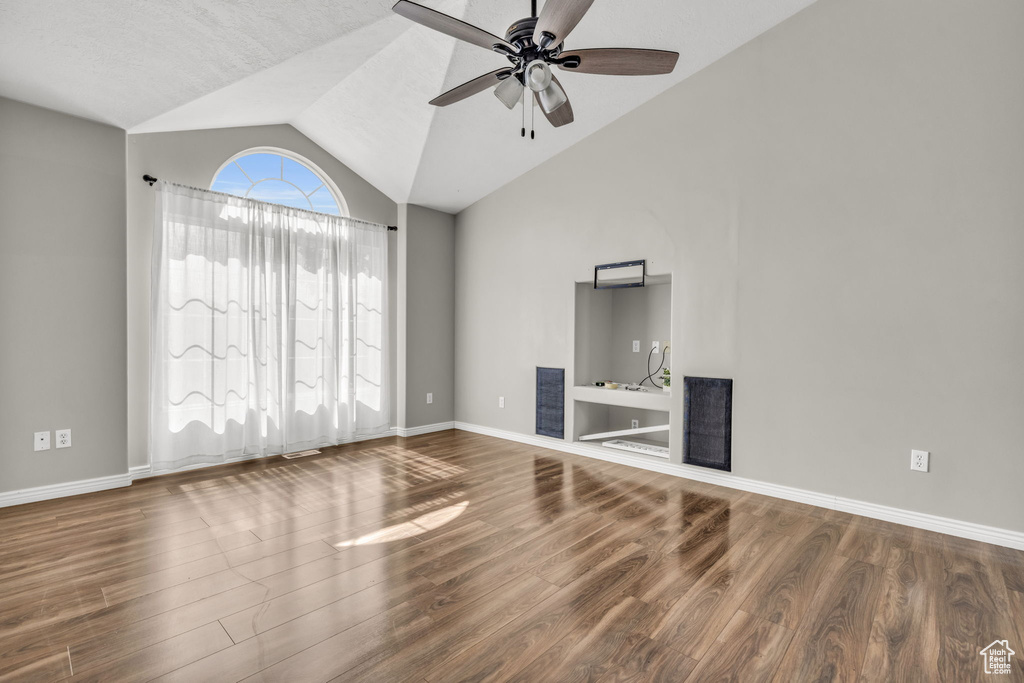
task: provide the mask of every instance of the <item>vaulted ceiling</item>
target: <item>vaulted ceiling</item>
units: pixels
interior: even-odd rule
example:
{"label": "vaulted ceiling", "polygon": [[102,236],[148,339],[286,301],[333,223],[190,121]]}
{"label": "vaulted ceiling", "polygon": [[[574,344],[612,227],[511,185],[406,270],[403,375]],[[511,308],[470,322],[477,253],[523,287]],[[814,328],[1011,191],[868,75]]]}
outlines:
{"label": "vaulted ceiling", "polygon": [[[448,89],[508,63],[502,56],[428,30],[392,13],[392,0],[187,1],[89,0],[4,0],[0,5],[0,95],[119,126],[132,133],[289,123],[394,199],[455,213],[689,76],[813,2],[809,0],[598,0],[566,42],[566,47],[640,47],[679,51],[681,57],[671,75],[627,78],[556,72],[575,110],[575,123],[554,130],[536,110],[536,140],[520,138],[522,107],[509,112],[488,91],[446,108],[432,107],[427,101]],[[500,35],[516,20],[529,15],[529,0],[418,0],[423,4]]]}

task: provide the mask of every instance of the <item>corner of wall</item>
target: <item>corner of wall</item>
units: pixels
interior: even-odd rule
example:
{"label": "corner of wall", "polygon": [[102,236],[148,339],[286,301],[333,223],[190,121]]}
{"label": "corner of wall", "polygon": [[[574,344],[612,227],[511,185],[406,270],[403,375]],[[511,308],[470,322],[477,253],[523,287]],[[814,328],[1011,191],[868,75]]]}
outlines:
{"label": "corner of wall", "polygon": [[447,213],[412,204],[404,204],[399,207],[398,339],[399,429],[404,430],[449,423],[454,420],[455,254],[455,217]]}

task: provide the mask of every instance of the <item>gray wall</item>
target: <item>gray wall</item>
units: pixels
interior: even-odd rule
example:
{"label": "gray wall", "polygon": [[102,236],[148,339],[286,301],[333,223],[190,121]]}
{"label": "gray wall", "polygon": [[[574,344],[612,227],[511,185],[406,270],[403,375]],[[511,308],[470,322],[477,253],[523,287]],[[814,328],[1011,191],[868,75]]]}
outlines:
{"label": "gray wall", "polygon": [[[146,173],[170,181],[198,187],[208,187],[218,169],[227,159],[244,150],[257,147],[276,147],[294,152],[310,160],[334,180],[344,196],[352,217],[394,226],[397,218],[397,205],[383,194],[325,151],[289,125],[279,125],[162,133],[129,135],[127,145],[128,203],[128,451],[130,466],[148,465],[149,339],[150,311],[150,265],[156,193],[140,177]],[[397,348],[395,341],[396,309],[391,307],[391,367],[395,367]],[[393,418],[397,413],[396,380],[392,372]],[[392,253],[397,250],[397,238],[391,233],[389,247]],[[388,287],[393,291],[397,284],[393,269]]]}
{"label": "gray wall", "polygon": [[[126,473],[125,234],[125,131],[0,97],[0,351],[0,492]],[[52,431],[65,428],[72,429],[72,448],[55,450]],[[33,452],[33,431],[51,431],[51,451]]]}
{"label": "gray wall", "polygon": [[[613,289],[597,292],[610,295],[612,299],[611,310],[612,319],[608,328],[602,332],[610,337],[610,375],[606,378],[619,382],[638,383],[645,379],[650,356],[650,372],[655,372],[663,359],[660,353],[651,355],[651,342],[655,340],[662,342],[670,339],[671,333],[670,301],[671,295],[671,284],[651,284],[642,288]],[[640,341],[640,352],[632,352],[632,343],[635,339]],[[660,371],[653,378],[660,384]]]}
{"label": "gray wall", "polygon": [[[399,372],[404,391],[404,414],[398,426],[409,428],[452,421],[454,417],[455,250],[455,220],[453,215],[414,205],[401,205],[399,215],[400,264],[399,269],[400,302],[398,313],[400,321],[404,321],[399,340]],[[427,392],[433,393],[433,404],[426,404]]]}
{"label": "gray wall", "polygon": [[[526,433],[533,432],[533,368],[538,365],[571,367],[572,282],[588,280],[594,264],[647,256],[659,272],[672,271],[673,374],[734,377],[734,475],[1017,530],[1024,530],[1020,485],[1024,478],[1024,88],[1019,74],[1024,58],[1024,4],[1016,0],[920,0],[847,2],[822,1],[457,215],[456,420]],[[932,451],[931,473],[909,471],[911,448]],[[681,415],[682,392],[673,392],[673,414]],[[528,220],[522,221],[522,197],[531,197]],[[506,409],[497,409],[497,395],[506,395]]]}

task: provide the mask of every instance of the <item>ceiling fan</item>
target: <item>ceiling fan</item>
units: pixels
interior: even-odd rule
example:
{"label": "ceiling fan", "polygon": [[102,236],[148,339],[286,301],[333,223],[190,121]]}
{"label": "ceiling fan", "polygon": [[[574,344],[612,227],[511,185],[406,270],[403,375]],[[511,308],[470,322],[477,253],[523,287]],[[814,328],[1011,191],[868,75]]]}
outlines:
{"label": "ceiling fan", "polygon": [[607,48],[564,50],[564,41],[590,8],[595,0],[547,0],[538,17],[536,0],[531,0],[531,16],[517,21],[507,30],[504,39],[463,21],[408,0],[400,0],[393,8],[394,12],[431,29],[506,56],[513,65],[486,74],[458,86],[429,101],[434,106],[448,106],[492,87],[497,98],[510,109],[514,108],[529,90],[551,124],[558,128],[574,121],[573,111],[564,89],[551,71],[552,64],[565,71],[606,75],[658,75],[673,72],[679,53],[652,49]]}

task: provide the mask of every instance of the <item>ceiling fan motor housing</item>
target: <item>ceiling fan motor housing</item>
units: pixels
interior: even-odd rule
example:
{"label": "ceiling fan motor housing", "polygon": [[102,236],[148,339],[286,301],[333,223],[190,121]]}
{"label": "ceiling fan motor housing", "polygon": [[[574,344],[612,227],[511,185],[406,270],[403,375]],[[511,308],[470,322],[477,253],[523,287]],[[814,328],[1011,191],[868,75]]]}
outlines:
{"label": "ceiling fan motor housing", "polygon": [[495,46],[495,50],[504,55],[514,64],[514,72],[522,81],[522,74],[527,65],[537,60],[541,60],[547,63],[559,63],[557,59],[562,50],[562,44],[550,45],[545,48],[536,44],[533,40],[538,17],[527,17],[519,20],[510,26],[505,35],[505,40],[517,49],[514,54],[508,52],[506,46]]}
{"label": "ceiling fan motor housing", "polygon": [[519,20],[510,26],[506,33],[505,40],[521,49],[533,46],[533,36],[537,21],[537,17],[530,17]]}

